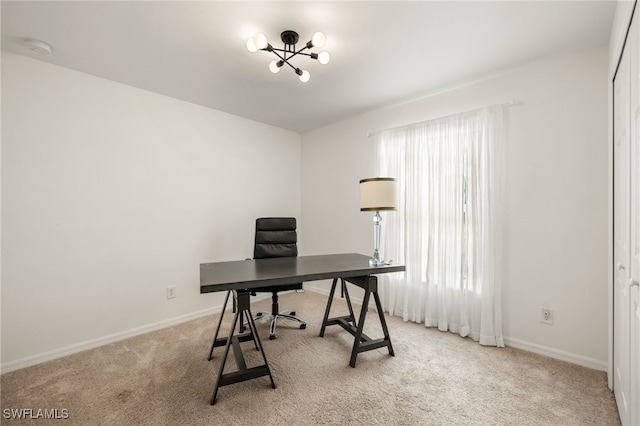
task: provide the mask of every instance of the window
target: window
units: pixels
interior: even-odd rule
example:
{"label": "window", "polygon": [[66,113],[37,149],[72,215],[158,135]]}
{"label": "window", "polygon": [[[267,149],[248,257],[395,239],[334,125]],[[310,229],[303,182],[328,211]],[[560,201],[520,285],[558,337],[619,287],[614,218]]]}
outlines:
{"label": "window", "polygon": [[398,213],[386,215],[382,246],[386,257],[399,260],[408,267],[404,277],[384,277],[382,283],[383,307],[392,314],[427,325],[468,335],[484,344],[502,345],[499,297],[499,276],[496,272],[497,253],[500,249],[499,226],[502,178],[501,156],[502,110],[497,106],[385,131],[377,135],[380,175],[397,178],[400,196]]}

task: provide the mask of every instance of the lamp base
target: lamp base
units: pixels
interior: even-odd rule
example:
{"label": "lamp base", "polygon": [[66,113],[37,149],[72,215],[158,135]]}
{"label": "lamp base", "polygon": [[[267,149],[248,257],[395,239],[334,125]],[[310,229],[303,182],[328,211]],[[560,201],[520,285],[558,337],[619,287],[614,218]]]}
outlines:
{"label": "lamp base", "polygon": [[385,265],[385,261],[381,259],[370,258],[369,261],[370,266],[381,266]]}

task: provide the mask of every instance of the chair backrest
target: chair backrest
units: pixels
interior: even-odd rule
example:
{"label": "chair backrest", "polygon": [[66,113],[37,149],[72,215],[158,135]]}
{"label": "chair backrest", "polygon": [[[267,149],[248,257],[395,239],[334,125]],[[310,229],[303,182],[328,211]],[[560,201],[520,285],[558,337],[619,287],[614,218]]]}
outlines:
{"label": "chair backrest", "polygon": [[256,226],[254,250],[254,259],[280,257],[294,257],[298,255],[297,245],[296,218],[274,217],[276,218],[260,218],[256,220]]}

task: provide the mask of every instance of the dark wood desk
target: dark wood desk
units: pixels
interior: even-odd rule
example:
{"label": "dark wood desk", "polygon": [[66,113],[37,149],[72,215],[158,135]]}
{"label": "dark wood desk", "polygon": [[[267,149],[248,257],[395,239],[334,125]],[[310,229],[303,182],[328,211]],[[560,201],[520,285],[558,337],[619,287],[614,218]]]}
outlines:
{"label": "dark wood desk", "polygon": [[[338,254],[334,255],[305,256],[211,263],[200,264],[200,293],[228,291],[225,306],[232,291],[234,295],[234,317],[228,338],[217,338],[225,308],[221,314],[209,357],[211,359],[214,347],[226,346],[211,400],[211,405],[215,403],[217,392],[219,387],[268,375],[274,389],[275,385],[250,310],[250,295],[253,288],[328,279],[333,281],[320,333],[321,338],[327,326],[338,325],[354,336],[354,343],[351,354],[350,366],[354,368],[358,353],[382,347],[387,347],[390,355],[394,355],[378,292],[376,274],[405,271],[405,266],[399,265],[369,266],[369,256],[358,254]],[[374,298],[384,335],[382,339],[370,339],[363,331],[368,306],[372,294]],[[262,352],[264,365],[247,369],[240,347],[240,342],[253,341],[257,350]],[[340,280],[349,310],[349,315],[329,319],[330,311],[338,280]],[[357,323],[354,315],[346,285],[345,280],[365,290],[361,311]],[[234,354],[238,371],[222,374],[230,348],[234,347]],[[250,331],[244,334],[244,318]],[[239,326],[240,332],[235,334],[236,326]]]}

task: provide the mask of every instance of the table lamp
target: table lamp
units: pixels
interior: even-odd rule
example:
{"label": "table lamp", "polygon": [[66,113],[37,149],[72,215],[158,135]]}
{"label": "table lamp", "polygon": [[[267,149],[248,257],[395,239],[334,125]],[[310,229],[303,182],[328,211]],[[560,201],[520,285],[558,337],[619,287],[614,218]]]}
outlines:
{"label": "table lamp", "polygon": [[385,261],[381,258],[379,250],[380,243],[381,221],[380,211],[389,210],[397,210],[396,184],[394,178],[383,177],[369,178],[360,180],[360,211],[375,211],[374,222],[374,249],[373,258],[369,260],[370,266],[380,266],[385,264]]}

